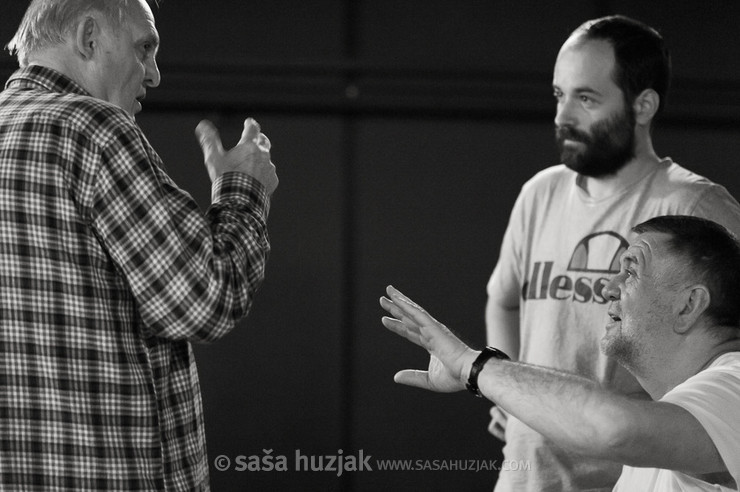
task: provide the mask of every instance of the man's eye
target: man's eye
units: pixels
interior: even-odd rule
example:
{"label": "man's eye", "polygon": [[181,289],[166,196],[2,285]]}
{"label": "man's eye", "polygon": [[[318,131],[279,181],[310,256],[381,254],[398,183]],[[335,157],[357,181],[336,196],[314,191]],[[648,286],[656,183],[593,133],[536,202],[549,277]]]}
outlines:
{"label": "man's eye", "polygon": [[154,45],[150,43],[145,43],[140,46],[140,56],[142,60],[142,61],[147,59],[149,57],[154,53]]}

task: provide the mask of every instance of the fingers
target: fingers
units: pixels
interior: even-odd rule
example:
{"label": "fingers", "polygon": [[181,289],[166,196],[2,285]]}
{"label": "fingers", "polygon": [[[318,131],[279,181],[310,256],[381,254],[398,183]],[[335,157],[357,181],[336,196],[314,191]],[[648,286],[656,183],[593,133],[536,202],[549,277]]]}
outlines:
{"label": "fingers", "polygon": [[263,133],[261,133],[261,127],[257,121],[252,118],[245,118],[243,130],[238,144],[248,143],[250,142],[256,144],[263,152],[269,152],[271,148],[271,143],[267,136]]}
{"label": "fingers", "polygon": [[488,428],[488,432],[498,439],[505,442],[505,430],[507,422],[508,416],[506,413],[497,406],[495,406],[490,409],[490,414],[492,418]]}
{"label": "fingers", "polygon": [[421,310],[421,307],[419,306],[406,296],[397,289],[390,284],[386,289],[387,294],[392,297],[395,297],[416,308]]}
{"label": "fingers", "polygon": [[417,324],[423,326],[428,326],[437,325],[441,327],[441,324],[421,307],[392,286],[389,285],[386,290],[394,305],[402,312],[404,316],[410,318]]}
{"label": "fingers", "polygon": [[402,321],[388,317],[382,317],[381,321],[384,326],[391,331],[405,338],[415,344],[422,347],[426,348],[424,345],[418,329],[414,327],[410,327]]}
{"label": "fingers", "polygon": [[395,318],[384,318],[383,323],[387,328],[420,346],[427,348],[430,333],[428,332],[422,336],[422,330],[431,328],[433,333],[442,328],[444,332],[444,327],[431,317],[420,307],[399,291],[391,286],[388,286],[386,290],[391,299],[383,297],[380,300],[380,305]]}
{"label": "fingers", "polygon": [[256,140],[260,134],[261,128],[257,121],[250,117],[245,119],[244,124],[243,130],[240,139],[238,143],[240,144],[248,142],[254,142],[259,144]]}
{"label": "fingers", "polygon": [[411,326],[416,326],[417,324],[414,320],[409,317],[398,305],[398,304],[389,299],[385,297],[381,297],[380,302],[381,305],[386,311],[397,319]]}
{"label": "fingers", "polygon": [[207,120],[203,120],[196,126],[195,133],[203,152],[205,160],[208,161],[215,155],[222,155],[224,151],[219,133],[213,123]]}
{"label": "fingers", "polygon": [[261,133],[257,136],[256,141],[256,145],[262,150],[266,152],[269,152],[271,148],[271,143],[267,136],[265,134]]}
{"label": "fingers", "polygon": [[502,427],[498,422],[492,421],[488,428],[488,432],[501,442],[506,442],[505,432],[505,428]]}

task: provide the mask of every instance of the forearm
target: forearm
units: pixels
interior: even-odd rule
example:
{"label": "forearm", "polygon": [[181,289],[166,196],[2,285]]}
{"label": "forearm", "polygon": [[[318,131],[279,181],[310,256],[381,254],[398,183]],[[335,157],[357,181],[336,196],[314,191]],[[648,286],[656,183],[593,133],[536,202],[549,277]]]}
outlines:
{"label": "forearm", "polygon": [[270,247],[266,223],[269,211],[270,201],[264,187],[255,179],[239,173],[229,173],[219,178],[213,185],[213,203],[206,213],[206,218],[211,230],[213,246],[212,254],[216,259],[228,262],[225,268],[243,276],[244,280],[239,283],[250,297],[257,289],[263,280],[266,262]]}
{"label": "forearm", "polygon": [[563,447],[594,456],[611,447],[614,422],[608,417],[609,409],[603,398],[596,398],[597,394],[602,393],[594,382],[574,375],[518,362],[490,360],[485,365],[478,378],[478,385],[483,395],[526,424]]}
{"label": "forearm", "polygon": [[269,200],[262,185],[252,178],[238,173],[227,173],[214,183],[214,202],[208,210],[204,221],[197,210],[175,224],[176,235],[181,238],[181,251],[176,255],[188,259],[171,265],[173,277],[182,278],[181,282],[164,285],[156,294],[155,299],[158,303],[177,307],[167,312],[150,308],[149,300],[142,304],[143,315],[164,315],[159,318],[151,318],[149,325],[159,337],[204,342],[217,340],[230,332],[249,311],[256,293],[263,281],[270,248],[266,226]]}
{"label": "forearm", "polygon": [[722,463],[716,450],[701,426],[688,412],[674,405],[632,398],[603,389],[597,383],[575,375],[527,364],[493,359],[486,363],[478,378],[478,384],[482,394],[530,427],[563,447],[588,456],[610,460],[629,465],[677,469],[685,471],[708,472],[722,470]]}
{"label": "forearm", "polygon": [[101,189],[94,225],[101,240],[129,284],[145,328],[143,335],[177,340],[208,341],[217,339],[228,333],[249,310],[254,294],[262,281],[269,248],[265,222],[269,200],[263,187],[245,175],[230,172],[214,188],[214,202],[205,217],[189,195],[176,187],[164,176],[142,174],[136,197]]}
{"label": "forearm", "polygon": [[267,260],[270,252],[270,246],[266,223],[270,204],[270,199],[264,186],[254,178],[238,173],[228,173],[216,181],[222,184],[231,178],[231,184],[222,186],[218,197],[214,196],[214,202],[206,214],[206,220],[210,226],[212,246],[210,251],[206,249],[197,261],[214,267],[208,280],[211,293],[202,297],[206,315],[212,317],[214,324],[206,331],[196,334],[195,341],[202,340],[207,341],[219,338],[227,333],[235,323],[247,315],[251,307],[254,296],[264,280]]}

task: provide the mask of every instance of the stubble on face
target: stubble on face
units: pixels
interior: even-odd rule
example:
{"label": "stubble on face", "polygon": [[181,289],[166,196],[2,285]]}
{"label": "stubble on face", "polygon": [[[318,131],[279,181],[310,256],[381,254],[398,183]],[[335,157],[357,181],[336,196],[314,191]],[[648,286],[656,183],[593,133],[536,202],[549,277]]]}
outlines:
{"label": "stubble on face", "polygon": [[626,336],[621,332],[614,334],[605,334],[601,341],[601,350],[604,355],[612,358],[629,371],[634,374],[639,372],[638,362],[640,359],[641,350],[634,340]]}
{"label": "stubble on face", "polygon": [[[631,106],[625,105],[624,109],[605,119],[592,124],[589,132],[579,130],[570,125],[556,126],[555,134],[561,161],[569,168],[584,176],[598,178],[614,175],[628,163],[634,156],[635,124],[635,116]],[[566,140],[579,142],[583,145],[565,144]]]}
{"label": "stubble on face", "polygon": [[683,258],[670,252],[668,244],[670,236],[664,233],[647,232],[638,236],[625,254],[634,258],[627,263],[632,270],[629,274],[629,279],[617,282],[619,294],[609,307],[608,312],[611,319],[600,342],[601,350],[604,355],[611,357],[636,376],[644,375],[660,361],[656,355],[663,351],[676,323],[680,307],[677,303],[681,292],[691,283],[686,271]]}

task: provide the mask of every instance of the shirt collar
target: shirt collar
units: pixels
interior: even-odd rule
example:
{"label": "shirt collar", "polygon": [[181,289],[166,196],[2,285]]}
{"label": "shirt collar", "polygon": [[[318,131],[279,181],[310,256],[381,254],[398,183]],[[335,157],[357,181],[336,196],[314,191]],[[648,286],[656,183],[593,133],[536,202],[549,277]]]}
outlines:
{"label": "shirt collar", "polygon": [[6,84],[6,89],[34,89],[40,87],[50,91],[64,93],[74,93],[87,96],[91,94],[64,74],[50,68],[38,65],[31,65],[18,70],[11,75]]}

